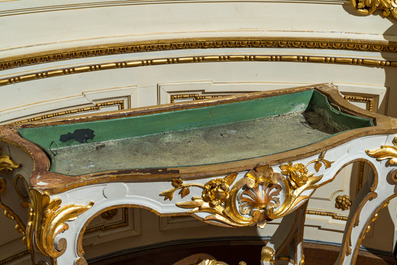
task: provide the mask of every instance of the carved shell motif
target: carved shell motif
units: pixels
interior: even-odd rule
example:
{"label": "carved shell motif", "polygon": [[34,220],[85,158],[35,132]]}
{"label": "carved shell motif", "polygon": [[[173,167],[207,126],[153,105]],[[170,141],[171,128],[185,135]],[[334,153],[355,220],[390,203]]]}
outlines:
{"label": "carved shell motif", "polygon": [[248,189],[242,192],[240,200],[240,209],[241,213],[249,215],[252,214],[253,209],[258,209],[260,210],[279,207],[280,201],[278,197],[275,197],[281,192],[281,185],[273,184],[269,186],[264,186],[264,182],[252,189]]}
{"label": "carved shell motif", "polygon": [[[310,195],[301,195],[305,190],[313,190],[319,187],[319,182],[323,176],[319,172],[324,164],[325,169],[330,168],[333,162],[325,159],[324,160],[325,152],[322,152],[317,159],[311,161],[305,165],[298,163],[295,164],[291,163],[280,165],[281,173],[274,172],[271,166],[267,165],[259,165],[250,171],[242,178],[235,182],[238,173],[234,172],[223,178],[217,178],[210,180],[205,184],[189,183],[184,183],[183,179],[177,178],[172,180],[172,189],[162,192],[159,196],[164,196],[164,200],[172,200],[174,194],[178,189],[182,199],[190,193],[190,188],[194,187],[202,189],[201,197],[192,197],[190,201],[180,202],[175,205],[179,207],[189,209],[188,214],[205,213],[209,213],[203,220],[228,226],[237,227],[242,227],[256,225],[261,228],[265,226],[267,221],[282,217],[294,210],[300,203],[307,199]],[[310,173],[307,167],[312,164],[316,173]]]}
{"label": "carved shell motif", "polygon": [[258,166],[253,170],[246,174],[246,178],[250,179],[253,182],[249,182],[244,186],[242,187],[242,191],[238,197],[240,213],[244,215],[255,216],[254,212],[259,211],[260,213],[259,221],[258,225],[263,227],[266,223],[261,224],[261,222],[265,222],[265,220],[269,220],[267,213],[271,212],[280,205],[280,200],[279,196],[282,189],[282,187],[278,184],[277,179],[279,174],[274,172],[270,166],[265,165],[263,166]]}

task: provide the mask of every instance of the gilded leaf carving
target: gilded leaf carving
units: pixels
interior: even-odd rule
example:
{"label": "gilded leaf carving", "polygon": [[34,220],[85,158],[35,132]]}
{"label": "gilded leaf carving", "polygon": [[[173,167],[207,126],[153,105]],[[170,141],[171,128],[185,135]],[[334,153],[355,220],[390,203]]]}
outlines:
{"label": "gilded leaf carving", "polygon": [[[11,156],[6,155],[0,155],[0,168],[0,172],[8,172],[13,170],[19,168],[20,164],[18,164],[9,157]],[[0,154],[2,153],[2,150],[0,148]]]}
{"label": "gilded leaf carving", "polygon": [[323,165],[327,169],[331,166],[333,162],[324,159],[325,151],[319,155],[318,159],[311,161],[306,165],[299,163],[288,163],[280,166],[281,173],[274,172],[272,167],[268,165],[259,165],[250,171],[241,179],[236,182],[237,173],[232,173],[223,178],[216,178],[208,181],[204,185],[200,184],[186,184],[179,178],[172,180],[172,184],[173,188],[160,194],[160,196],[164,196],[164,200],[173,200],[173,194],[178,190],[182,198],[186,196],[189,188],[196,187],[202,189],[201,197],[192,197],[190,201],[175,204],[180,208],[191,209],[187,213],[192,214],[203,212],[208,213],[204,220],[218,222],[228,226],[239,227],[256,225],[261,228],[265,227],[267,221],[282,217],[294,210],[294,207],[309,197],[301,195],[303,191],[317,188],[317,183],[322,179],[323,175],[316,175],[313,173],[309,173],[308,166],[314,163],[314,170],[318,173]]}
{"label": "gilded leaf carving", "polygon": [[392,17],[397,20],[397,3],[393,0],[352,0],[350,1],[354,9],[359,13],[363,15],[369,15],[374,13],[375,11],[380,10],[382,11],[383,16],[388,17]]}
{"label": "gilded leaf carving", "polygon": [[397,163],[397,138],[396,136],[393,140],[393,146],[386,145],[382,145],[381,148],[373,150],[374,151],[366,150],[366,153],[370,156],[375,158],[379,161],[384,160],[388,160],[389,165],[396,165]]}
{"label": "gilded leaf carving", "polygon": [[26,228],[27,244],[29,250],[32,251],[34,250],[33,246],[36,246],[40,252],[52,258],[56,258],[62,255],[66,249],[66,239],[61,239],[56,242],[56,236],[69,228],[67,221],[71,221],[77,218],[81,214],[89,209],[93,204],[93,202],[87,205],[76,205],[72,204],[61,206],[61,199],[56,199],[50,200],[50,196],[46,193],[41,193],[38,191],[33,189],[29,191],[31,200],[29,221]]}

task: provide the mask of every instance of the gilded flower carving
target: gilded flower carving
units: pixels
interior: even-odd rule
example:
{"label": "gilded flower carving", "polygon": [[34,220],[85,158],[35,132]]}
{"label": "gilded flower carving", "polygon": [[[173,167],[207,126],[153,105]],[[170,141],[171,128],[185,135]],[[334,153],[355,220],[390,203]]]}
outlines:
{"label": "gilded flower carving", "polygon": [[282,174],[288,176],[290,180],[292,187],[296,189],[306,184],[308,180],[308,178],[312,176],[313,174],[308,175],[308,171],[305,165],[304,165],[300,163],[296,164],[292,164],[290,161],[289,163],[285,165],[281,165],[280,167],[282,171]]}
{"label": "gilded flower carving", "polygon": [[190,187],[197,187],[202,189],[201,197],[192,197],[190,201],[175,203],[179,207],[189,209],[188,214],[204,213],[208,213],[204,219],[206,221],[210,221],[233,227],[242,227],[256,225],[261,228],[265,227],[267,221],[282,217],[295,210],[299,203],[311,196],[301,194],[308,189],[314,190],[321,185],[316,184],[322,179],[323,175],[315,175],[315,173],[309,173],[308,165],[313,164],[313,171],[318,173],[324,164],[326,170],[333,162],[324,159],[325,152],[322,152],[318,158],[305,165],[301,163],[291,163],[280,165],[281,173],[274,172],[272,167],[268,165],[259,165],[244,175],[244,177],[235,182],[238,173],[232,173],[223,178],[217,178],[207,181],[204,185],[191,183],[185,184],[182,179],[178,178],[172,180],[172,189],[162,192],[159,196],[164,196],[164,200],[172,200],[174,194],[178,189],[182,199],[190,193]]}
{"label": "gilded flower carving", "polygon": [[204,189],[202,193],[202,198],[204,202],[208,202],[211,207],[214,207],[220,205],[220,204],[225,202],[229,197],[229,186],[226,182],[225,179],[215,179],[208,182],[204,185]]}

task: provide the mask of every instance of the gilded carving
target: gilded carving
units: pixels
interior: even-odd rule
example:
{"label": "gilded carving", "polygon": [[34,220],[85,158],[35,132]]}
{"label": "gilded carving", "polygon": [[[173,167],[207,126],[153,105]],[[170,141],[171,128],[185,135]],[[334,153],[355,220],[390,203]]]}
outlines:
{"label": "gilded carving", "polygon": [[82,257],[79,257],[78,259],[74,261],[74,265],[88,265],[87,261]]}
{"label": "gilded carving", "polygon": [[[19,164],[18,164],[11,159],[10,156],[7,155],[0,155],[0,168],[0,172],[5,172],[7,173],[16,169],[21,165]],[[2,150],[0,148],[0,154],[2,153]]]}
{"label": "gilded carving", "polygon": [[229,265],[226,263],[221,261],[213,260],[205,259],[207,260],[202,260],[198,262],[200,263],[195,263],[191,265]]}
{"label": "gilded carving", "polygon": [[346,210],[350,209],[352,202],[349,196],[347,195],[338,195],[335,200],[335,206],[337,209]]}
{"label": "gilded carving", "polygon": [[71,109],[58,112],[50,113],[43,115],[37,116],[22,120],[16,121],[15,124],[20,124],[38,121],[59,117],[67,115],[71,115],[80,113],[84,112],[100,110],[103,107],[117,105],[120,110],[126,109],[125,108],[124,100],[118,100],[116,101],[109,101],[97,103],[93,106],[88,107]]}
{"label": "gilded carving", "polygon": [[373,13],[378,10],[382,11],[383,16],[388,17],[392,17],[397,20],[397,4],[395,1],[391,0],[351,0],[350,2],[355,10],[364,15],[369,15]]}
{"label": "gilded carving", "polygon": [[374,151],[366,150],[366,153],[370,156],[375,158],[379,161],[384,160],[389,160],[386,162],[390,165],[396,165],[397,163],[397,138],[396,136],[393,140],[393,146],[383,145],[378,149],[372,150]]}
{"label": "gilded carving", "polygon": [[102,213],[101,216],[103,218],[107,220],[111,220],[113,217],[117,215],[118,211],[118,209],[116,208],[114,209],[112,209]]}
{"label": "gilded carving", "polygon": [[172,58],[164,58],[118,62],[111,62],[104,64],[96,64],[84,66],[49,70],[30,74],[21,75],[0,79],[0,86],[8,85],[21,82],[73,74],[79,74],[87,72],[106,70],[147,66],[154,65],[162,65],[188,63],[214,62],[249,61],[265,61],[276,62],[280,61],[287,62],[301,62],[322,63],[341,64],[358,65],[374,67],[397,67],[397,62],[384,60],[378,60],[362,58],[333,57],[323,56],[309,56],[287,55],[213,55],[209,56],[195,56]]}
{"label": "gilded carving", "polygon": [[272,248],[265,246],[264,246],[261,251],[261,260],[263,261],[274,262],[275,260],[275,250]]}
{"label": "gilded carving", "polygon": [[[397,52],[397,45],[394,43],[370,41],[339,40],[331,39],[317,39],[293,38],[289,39],[269,38],[251,38],[247,39],[231,38],[207,38],[209,39],[172,40],[139,42],[128,44],[112,44],[99,47],[90,47],[83,49],[74,49],[48,52],[44,55],[40,54],[34,54],[20,58],[6,58],[0,61],[0,70],[4,70],[12,68],[35,64],[45,63],[63,60],[75,59],[99,56],[143,52],[171,50],[188,49],[232,48],[298,48],[321,49],[351,50],[377,52]],[[361,0],[352,0],[353,6],[357,6],[357,2]],[[365,12],[365,7],[361,5],[359,9]]]}
{"label": "gilded carving", "polygon": [[201,99],[211,99],[220,97],[223,95],[208,95],[190,94],[175,94],[170,96],[170,103],[175,103],[175,100],[182,99],[203,100]]}
{"label": "gilded carving", "polygon": [[309,197],[301,195],[303,191],[317,188],[316,183],[321,180],[323,175],[315,176],[315,173],[308,173],[308,166],[312,164],[316,173],[318,173],[323,164],[327,170],[333,162],[324,159],[325,152],[320,154],[318,159],[311,161],[306,165],[299,163],[295,164],[289,163],[280,166],[281,173],[274,172],[271,166],[265,165],[258,166],[249,172],[232,186],[238,174],[234,173],[230,174],[223,178],[212,179],[205,184],[186,184],[179,178],[173,179],[172,184],[173,188],[160,194],[160,196],[164,196],[164,200],[172,200],[174,194],[178,189],[182,199],[190,193],[190,187],[197,187],[203,189],[201,197],[192,197],[192,201],[177,203],[176,205],[181,208],[192,209],[187,213],[192,214],[200,212],[205,212],[211,214],[205,217],[204,221],[214,221],[229,226],[236,227],[240,227],[256,225],[261,228],[265,227],[268,221],[282,217],[294,210],[297,205]]}
{"label": "gilded carving", "polygon": [[[213,260],[206,259],[206,260],[199,259],[198,261],[190,265],[229,265],[226,263],[221,261]],[[247,265],[247,263],[243,261],[241,261],[237,264],[240,265]]]}
{"label": "gilded carving", "polygon": [[311,210],[307,210],[306,212],[307,214],[323,216],[327,216],[332,218],[333,219],[339,220],[346,221],[348,220],[348,216],[339,215],[335,213],[329,212],[319,211]]}
{"label": "gilded carving", "polygon": [[361,102],[366,104],[366,110],[370,111],[374,111],[375,101],[375,97],[373,96],[366,96],[350,95],[346,95],[346,93],[343,93],[345,99],[351,102]]}
{"label": "gilded carving", "polygon": [[4,192],[6,188],[6,184],[5,179],[0,177],[0,193]]}
{"label": "gilded carving", "polygon": [[68,229],[68,225],[64,222],[74,220],[81,214],[88,210],[93,205],[92,201],[89,205],[76,205],[72,204],[61,206],[61,199],[56,199],[50,200],[50,196],[46,193],[41,193],[38,191],[33,189],[29,191],[31,201],[29,219],[26,229],[27,243],[28,249],[33,252],[34,250],[34,246],[42,253],[52,258],[56,258],[63,254],[66,249],[66,240],[63,238],[59,240],[56,240],[57,235]]}
{"label": "gilded carving", "polygon": [[[25,239],[25,226],[24,224],[15,212],[9,207],[2,202],[1,197],[0,198],[0,206],[4,211],[4,215],[10,219],[16,222],[15,228],[16,230],[17,231],[23,235],[23,241],[26,242]],[[0,155],[0,172],[7,174],[16,169],[20,167],[20,164],[18,164],[14,161],[12,160],[10,156],[6,155]],[[6,191],[7,185],[6,179],[0,177],[0,195]],[[18,174],[16,178],[18,178],[19,175]],[[0,148],[0,152],[1,154],[1,150]]]}

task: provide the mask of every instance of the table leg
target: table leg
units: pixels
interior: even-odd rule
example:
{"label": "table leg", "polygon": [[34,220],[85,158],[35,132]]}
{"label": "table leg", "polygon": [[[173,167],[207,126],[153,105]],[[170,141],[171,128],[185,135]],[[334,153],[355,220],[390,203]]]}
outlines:
{"label": "table leg", "polygon": [[307,202],[297,210],[284,217],[281,223],[276,231],[268,243],[262,248],[261,259],[261,265],[268,265],[275,264],[276,261],[281,260],[287,260],[289,264],[293,264],[304,265],[303,245],[302,247],[303,239],[304,225],[305,219],[305,215],[307,207]]}

